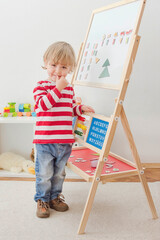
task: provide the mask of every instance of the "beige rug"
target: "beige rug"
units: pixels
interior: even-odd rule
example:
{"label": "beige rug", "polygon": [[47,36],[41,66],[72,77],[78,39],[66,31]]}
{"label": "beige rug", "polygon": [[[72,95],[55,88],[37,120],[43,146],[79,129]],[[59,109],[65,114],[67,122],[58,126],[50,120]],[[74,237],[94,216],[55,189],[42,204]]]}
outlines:
{"label": "beige rug", "polygon": [[[64,189],[63,193],[66,198],[66,202],[70,205],[70,210],[64,213],[62,213],[51,210],[51,216],[47,219],[39,219],[35,216],[36,204],[33,200],[35,182],[26,182],[0,181],[0,240],[82,240],[107,240],[160,240],[160,219],[156,220],[152,220],[151,213],[142,187],[140,183],[110,183],[103,185],[100,182],[96,195],[93,206],[86,228],[86,233],[82,235],[77,235],[77,231],[88,194],[91,184],[92,183],[78,182],[80,183],[66,182],[64,184]],[[160,216],[160,182],[156,182],[149,184],[156,207],[158,215]]]}

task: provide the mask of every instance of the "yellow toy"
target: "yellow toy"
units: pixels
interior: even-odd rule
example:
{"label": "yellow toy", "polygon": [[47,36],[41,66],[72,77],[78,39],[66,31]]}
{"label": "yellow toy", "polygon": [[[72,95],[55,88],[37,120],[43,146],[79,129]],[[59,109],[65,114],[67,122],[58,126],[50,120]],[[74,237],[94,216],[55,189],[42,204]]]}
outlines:
{"label": "yellow toy", "polygon": [[78,127],[82,129],[83,130],[87,130],[87,127],[85,125],[78,123],[77,126]]}

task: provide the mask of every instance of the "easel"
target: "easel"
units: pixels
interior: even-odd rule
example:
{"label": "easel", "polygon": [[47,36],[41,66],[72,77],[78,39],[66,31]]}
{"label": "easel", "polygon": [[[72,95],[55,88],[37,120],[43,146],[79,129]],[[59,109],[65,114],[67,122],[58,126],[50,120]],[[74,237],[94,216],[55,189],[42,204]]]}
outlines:
{"label": "easel", "polygon": [[[85,114],[90,116],[90,120],[88,129],[85,136],[83,140],[77,137],[76,136],[76,140],[85,147],[91,149],[99,154],[99,158],[98,162],[94,176],[88,178],[87,173],[84,172],[70,162],[68,162],[68,167],[69,167],[83,178],[92,182],[92,185],[88,197],[84,210],[78,231],[78,235],[84,233],[87,222],[92,206],[96,192],[99,182],[106,183],[109,178],[115,178],[126,177],[135,175],[139,176],[141,182],[145,192],[151,211],[153,219],[157,219],[157,215],[153,200],[144,174],[144,170],[142,166],[138,152],[133,138],[127,118],[124,110],[123,103],[132,70],[132,67],[135,60],[136,55],[140,40],[140,36],[136,35],[140,22],[140,17],[139,19],[136,30],[129,49],[128,54],[124,70],[122,76],[121,87],[120,85],[118,98],[116,99],[116,103],[113,115],[109,118],[101,115],[93,114]],[[111,145],[114,137],[117,125],[119,118],[120,118],[123,128],[128,140],[133,158],[135,163],[135,171],[127,171],[101,175],[104,165],[108,158],[111,153],[110,152]],[[99,149],[91,144],[87,143],[87,137],[89,133],[93,117],[94,118],[101,119],[110,123],[104,140],[102,149]],[[119,160],[123,161],[123,159],[119,156]],[[72,82],[74,82],[75,74]],[[74,127],[76,128],[77,121]],[[145,2],[144,0],[143,7],[144,7]],[[142,16],[142,11],[140,16]]]}

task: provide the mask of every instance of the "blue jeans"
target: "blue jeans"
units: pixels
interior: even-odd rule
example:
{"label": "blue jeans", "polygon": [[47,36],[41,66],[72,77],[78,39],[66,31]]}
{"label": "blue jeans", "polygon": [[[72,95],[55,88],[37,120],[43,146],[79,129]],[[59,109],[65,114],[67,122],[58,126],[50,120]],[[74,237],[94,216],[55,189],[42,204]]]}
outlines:
{"label": "blue jeans", "polygon": [[62,188],[65,176],[65,166],[69,157],[71,153],[72,146],[69,144],[36,144],[36,161],[35,165],[36,181],[36,193],[34,199],[36,202],[39,198],[40,199],[45,202],[48,202],[53,199],[57,198],[58,195],[62,192]]}

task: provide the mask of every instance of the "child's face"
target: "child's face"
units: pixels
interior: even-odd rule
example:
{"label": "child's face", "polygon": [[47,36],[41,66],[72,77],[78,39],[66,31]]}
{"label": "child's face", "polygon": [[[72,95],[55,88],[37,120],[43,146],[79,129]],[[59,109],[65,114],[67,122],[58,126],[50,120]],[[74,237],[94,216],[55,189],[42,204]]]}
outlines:
{"label": "child's face", "polygon": [[53,63],[49,63],[49,62],[45,64],[46,69],[47,67],[47,72],[49,76],[49,79],[53,81],[55,81],[63,76],[64,77],[68,76],[67,75],[70,71],[70,67],[62,64],[60,63],[55,64]]}

